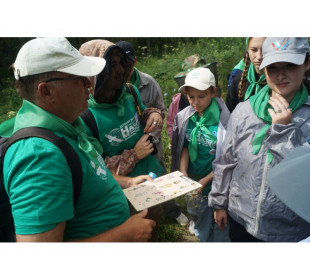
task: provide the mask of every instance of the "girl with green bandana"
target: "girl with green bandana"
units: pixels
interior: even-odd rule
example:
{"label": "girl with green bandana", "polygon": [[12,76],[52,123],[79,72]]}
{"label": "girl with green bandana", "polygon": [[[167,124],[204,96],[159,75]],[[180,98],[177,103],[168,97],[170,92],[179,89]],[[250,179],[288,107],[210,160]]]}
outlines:
{"label": "girl with green bandana", "polygon": [[238,75],[234,78],[228,91],[226,100],[226,104],[231,113],[234,110],[238,103],[247,100],[250,96],[254,95],[266,84],[265,79],[265,75],[258,69],[262,61],[262,47],[265,37],[248,37],[246,40],[246,50],[244,58],[235,66],[242,70],[242,73]]}
{"label": "girl with green bandana", "polygon": [[189,73],[185,80],[185,84],[180,88],[187,98],[191,106],[187,107],[178,113],[174,123],[172,143],[172,160],[171,169],[180,171],[187,176],[202,184],[203,187],[197,191],[194,199],[188,199],[187,207],[189,212],[195,220],[190,222],[190,228],[194,227],[194,233],[200,240],[205,242],[218,241],[228,241],[228,231],[223,233],[219,231],[215,233],[212,228],[212,220],[213,210],[207,206],[207,198],[210,191],[213,177],[212,163],[216,156],[220,151],[220,144],[225,134],[225,127],[230,115],[230,113],[222,100],[216,97],[215,78],[211,71],[207,68],[197,68]]}
{"label": "girl with green bandana", "polygon": [[231,115],[221,157],[213,162],[214,178],[212,188],[209,197],[209,206],[215,209],[214,215],[215,221],[223,231],[229,222],[230,226],[230,237],[232,242],[258,242],[262,241],[277,242],[297,242],[310,235],[310,224],[299,217],[284,204],[279,199],[271,190],[266,183],[266,172],[277,164],[290,153],[290,151],[299,146],[309,146],[310,136],[310,101],[307,90],[303,82],[307,78],[307,74],[310,67],[308,38],[284,38],[267,38],[263,45],[263,60],[259,69],[264,71],[267,83],[259,92],[238,106]]}

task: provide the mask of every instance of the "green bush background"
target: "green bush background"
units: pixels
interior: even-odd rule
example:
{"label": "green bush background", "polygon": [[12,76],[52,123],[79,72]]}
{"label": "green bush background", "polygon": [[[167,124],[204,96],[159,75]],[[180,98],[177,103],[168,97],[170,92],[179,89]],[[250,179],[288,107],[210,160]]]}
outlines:
{"label": "green bush background", "polygon": [[[187,57],[194,54],[198,54],[204,58],[208,63],[217,62],[218,82],[223,98],[226,99],[227,87],[227,79],[228,75],[232,69],[240,60],[243,54],[245,42],[245,38],[229,37],[223,38],[99,38],[115,42],[121,40],[125,40],[131,42],[135,48],[138,60],[137,64],[137,68],[141,71],[149,74],[155,78],[161,87],[164,97],[166,112],[174,94],[178,92],[178,86],[173,77],[182,70],[181,67],[182,61]],[[0,123],[16,114],[21,105],[22,101],[14,89],[14,79],[12,71],[9,68],[14,61],[19,50],[23,44],[33,38],[0,38]],[[159,226],[158,237],[158,241],[163,242],[182,242],[197,241],[185,228],[180,226],[176,221],[162,215]],[[171,154],[171,145],[165,123],[162,132],[162,138],[165,161],[169,171],[170,170]],[[67,38],[78,49],[81,44],[95,38]],[[180,204],[183,212],[186,213],[185,195],[176,199],[176,202]]]}
{"label": "green bush background", "polygon": [[[178,92],[178,86],[173,77],[182,70],[181,67],[182,61],[187,57],[194,54],[198,54],[204,58],[208,63],[217,61],[218,82],[222,92],[222,96],[225,100],[227,89],[227,77],[231,70],[239,61],[242,57],[245,43],[245,38],[236,37],[212,38],[136,38],[99,38],[115,42],[121,40],[125,40],[131,42],[135,48],[138,60],[137,67],[140,71],[148,73],[156,79],[161,87],[164,97],[165,106],[167,110],[174,94]],[[14,62],[19,49],[26,42],[33,38],[0,38],[0,123],[13,116],[21,105],[21,100],[15,90],[13,85],[14,81],[13,74],[9,67]],[[162,136],[165,159],[168,167],[170,167],[170,140],[164,125]],[[82,43],[96,38],[67,38],[78,49]]]}

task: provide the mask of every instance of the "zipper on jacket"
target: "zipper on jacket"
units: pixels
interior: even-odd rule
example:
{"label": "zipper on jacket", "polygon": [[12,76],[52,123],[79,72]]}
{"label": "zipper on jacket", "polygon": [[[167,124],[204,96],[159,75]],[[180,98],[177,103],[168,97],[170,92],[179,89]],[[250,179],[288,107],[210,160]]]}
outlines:
{"label": "zipper on jacket", "polygon": [[257,206],[256,220],[254,232],[254,236],[256,237],[258,229],[258,225],[260,216],[260,209],[263,196],[263,192],[266,180],[266,176],[268,164],[268,157],[266,157],[266,160],[264,165],[263,174],[262,182],[261,184],[259,196]]}

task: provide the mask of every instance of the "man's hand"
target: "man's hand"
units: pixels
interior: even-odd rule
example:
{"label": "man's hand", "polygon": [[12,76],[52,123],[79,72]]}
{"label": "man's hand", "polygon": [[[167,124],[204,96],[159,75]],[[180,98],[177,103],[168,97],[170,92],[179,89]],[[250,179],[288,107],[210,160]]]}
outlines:
{"label": "man's hand", "polygon": [[148,139],[149,135],[145,134],[147,135],[143,135],[136,144],[134,148],[134,150],[139,160],[143,159],[144,158],[153,152],[154,148],[153,149],[153,145]]}
{"label": "man's hand", "polygon": [[130,178],[128,185],[128,187],[134,186],[143,182],[147,180],[148,181],[153,181],[152,177],[148,175],[141,175],[136,177]]}
{"label": "man's hand", "polygon": [[128,241],[131,242],[145,242],[149,240],[152,236],[151,232],[152,233],[153,229],[156,225],[155,221],[148,219],[145,218],[149,210],[145,209],[143,211],[130,217],[122,226],[126,227],[126,231],[128,236]]}
{"label": "man's hand", "polygon": [[225,231],[224,230],[227,226],[227,211],[224,209],[217,209],[219,210],[214,210],[214,218],[216,223],[221,231]]}
{"label": "man's hand", "polygon": [[122,189],[125,189],[134,186],[143,182],[147,180],[149,181],[153,181],[152,177],[148,175],[141,175],[136,177],[132,177],[126,176],[116,175],[114,174],[113,176],[116,181],[118,182]]}

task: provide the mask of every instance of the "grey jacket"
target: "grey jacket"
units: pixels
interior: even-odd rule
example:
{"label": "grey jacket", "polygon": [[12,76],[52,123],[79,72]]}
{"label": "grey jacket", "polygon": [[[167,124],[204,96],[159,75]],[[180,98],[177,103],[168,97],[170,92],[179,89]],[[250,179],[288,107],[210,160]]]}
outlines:
{"label": "grey jacket", "polygon": [[[147,108],[152,107],[160,109],[163,116],[165,112],[165,107],[162,92],[160,87],[156,80],[151,76],[138,70],[140,80],[140,84],[138,90],[139,90],[142,102]],[[161,139],[161,127],[152,133],[158,140],[156,144],[157,149],[158,153],[154,155],[159,161],[166,172],[166,167],[164,161],[163,155],[163,151]]]}
{"label": "grey jacket", "polygon": [[[310,97],[307,102],[292,114],[292,123],[288,125],[275,124],[270,126],[267,132],[267,137],[257,155],[252,154],[252,148],[251,144],[255,134],[266,124],[256,116],[251,107],[249,101],[243,102],[238,105],[232,114],[229,122],[226,136],[221,156],[213,162],[214,175],[212,187],[209,197],[209,206],[215,209],[228,209],[228,214],[236,221],[245,227],[248,232],[255,237],[262,240],[274,242],[280,242],[299,241],[310,235],[310,225],[296,215],[279,200],[272,192],[266,184],[266,174],[268,170],[280,162],[293,148],[303,145],[309,145],[306,140],[310,135]],[[272,163],[268,165],[267,156],[267,148],[274,157]]]}
{"label": "grey jacket", "polygon": [[[172,145],[172,149],[171,153],[172,155],[171,168],[171,172],[174,171],[179,170],[180,166],[180,160],[181,152],[183,147],[184,141],[189,119],[195,112],[194,108],[192,106],[188,106],[178,113],[175,118],[173,126]],[[225,136],[228,122],[230,115],[230,113],[222,99],[216,98],[221,112],[218,131],[217,138],[216,157],[218,157],[221,151],[222,143]]]}

